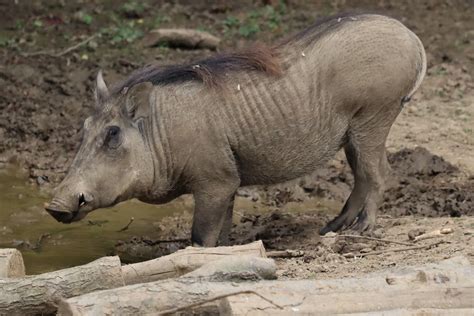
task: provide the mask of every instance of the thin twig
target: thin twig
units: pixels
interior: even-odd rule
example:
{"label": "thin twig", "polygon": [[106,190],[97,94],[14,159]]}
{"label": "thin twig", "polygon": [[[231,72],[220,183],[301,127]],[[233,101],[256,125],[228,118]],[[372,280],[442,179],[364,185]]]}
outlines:
{"label": "thin twig", "polygon": [[403,242],[391,240],[378,238],[366,236],[356,235],[351,235],[347,234],[349,235],[345,235],[325,236],[321,236],[321,238],[327,238],[344,237],[358,239],[363,239],[377,241],[381,242],[398,244],[406,246],[411,246],[414,244],[410,243]]}
{"label": "thin twig", "polygon": [[240,217],[249,221],[253,221],[255,220],[246,215],[240,212],[234,210],[234,214],[235,214]]}
{"label": "thin twig", "polygon": [[347,258],[360,257],[364,257],[372,255],[378,255],[393,252],[400,252],[412,250],[426,249],[430,249],[433,247],[443,243],[446,243],[446,241],[441,241],[428,245],[420,246],[416,246],[397,248],[391,248],[378,251],[369,252],[365,253],[356,253],[358,254],[348,253],[344,254],[343,256]]}
{"label": "thin twig", "polygon": [[41,55],[45,55],[53,57],[60,57],[67,54],[72,51],[86,44],[99,35],[95,34],[78,43],[59,52],[50,51],[46,51],[46,50],[28,53],[22,53],[20,54],[24,57],[29,57]]}
{"label": "thin twig", "polygon": [[244,290],[240,291],[218,295],[204,300],[179,307],[174,308],[158,312],[157,316],[158,315],[162,315],[173,314],[177,312],[198,306],[217,300],[236,295],[243,294],[253,294],[261,298],[276,307],[280,309],[284,309],[283,308],[282,306],[267,298],[257,292],[253,290]]}
{"label": "thin twig", "polygon": [[126,231],[133,222],[134,221],[134,217],[131,217],[130,220],[127,225],[122,228],[116,232],[121,232]]}
{"label": "thin twig", "polygon": [[31,250],[40,250],[42,246],[43,240],[46,238],[48,238],[52,235],[49,233],[43,233],[38,239],[36,243],[32,248],[31,246]]}
{"label": "thin twig", "polygon": [[441,237],[444,235],[453,233],[454,230],[451,228],[445,228],[441,229],[433,231],[417,236],[413,239],[413,242],[418,242],[418,241],[432,238]]}
{"label": "thin twig", "polygon": [[281,251],[268,251],[266,254],[268,258],[291,258],[304,256],[304,251],[300,250],[285,250]]}
{"label": "thin twig", "polygon": [[150,241],[143,240],[144,243],[151,246],[162,243],[185,242],[190,242],[190,239],[188,238],[179,238],[175,239],[167,239],[149,240]]}

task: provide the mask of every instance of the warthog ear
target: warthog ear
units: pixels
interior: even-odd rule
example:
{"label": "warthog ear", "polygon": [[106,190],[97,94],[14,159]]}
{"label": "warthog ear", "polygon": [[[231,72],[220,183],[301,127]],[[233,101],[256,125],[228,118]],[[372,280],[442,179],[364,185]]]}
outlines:
{"label": "warthog ear", "polygon": [[97,73],[95,92],[96,106],[101,107],[106,99],[109,97],[110,93],[108,88],[103,78],[102,71],[103,70],[99,70],[98,75]]}
{"label": "warthog ear", "polygon": [[154,85],[150,82],[143,82],[135,85],[127,91],[127,95],[124,110],[126,116],[133,120],[134,119],[139,117],[146,116],[146,110],[150,102],[150,95]]}

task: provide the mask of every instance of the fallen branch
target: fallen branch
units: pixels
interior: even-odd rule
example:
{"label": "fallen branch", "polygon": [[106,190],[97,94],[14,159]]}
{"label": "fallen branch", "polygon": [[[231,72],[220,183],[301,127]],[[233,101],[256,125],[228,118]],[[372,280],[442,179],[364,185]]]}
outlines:
{"label": "fallen branch", "polygon": [[444,228],[442,229],[441,229],[433,231],[414,237],[413,240],[415,242],[419,242],[417,241],[424,240],[438,237],[442,237],[444,235],[453,233],[453,229],[451,228]]}
{"label": "fallen branch", "polygon": [[98,36],[98,34],[95,34],[78,43],[59,52],[55,52],[51,50],[47,51],[47,50],[40,51],[28,53],[22,53],[20,54],[24,57],[29,57],[41,55],[44,55],[52,57],[60,57],[67,54],[72,51],[77,49],[82,46],[90,42],[90,41]]}
{"label": "fallen branch", "polygon": [[356,239],[360,239],[371,240],[386,243],[390,243],[408,246],[412,246],[412,244],[410,243],[403,242],[385,239],[378,238],[366,236],[356,235],[336,235],[334,236],[321,236],[321,238],[329,238],[342,237]]}
{"label": "fallen branch", "polygon": [[131,217],[130,220],[127,225],[122,228],[116,232],[122,232],[128,230],[129,226],[133,223],[134,219],[134,217]]}
{"label": "fallen branch", "polygon": [[441,241],[428,245],[416,246],[397,248],[390,248],[378,251],[369,252],[365,253],[356,253],[358,254],[348,253],[344,254],[343,256],[347,258],[360,257],[364,257],[372,255],[378,255],[393,252],[400,252],[412,250],[425,249],[430,249],[440,244],[445,243],[445,241]]}
{"label": "fallen branch", "polygon": [[23,259],[21,253],[16,249],[12,249],[8,248],[6,249],[0,249],[0,278],[8,278],[21,277],[25,275],[25,269]]}
{"label": "fallen branch", "polygon": [[220,43],[220,39],[206,32],[192,29],[157,29],[149,32],[143,40],[143,45],[147,47],[152,47],[164,44],[174,47],[178,47],[190,49],[203,49],[205,48],[215,50]]}

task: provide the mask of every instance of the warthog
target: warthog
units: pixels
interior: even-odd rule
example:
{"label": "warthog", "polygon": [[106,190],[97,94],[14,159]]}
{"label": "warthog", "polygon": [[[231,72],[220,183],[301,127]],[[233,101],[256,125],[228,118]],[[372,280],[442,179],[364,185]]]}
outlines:
{"label": "warthog", "polygon": [[57,189],[56,195],[46,209],[58,221],[66,223],[79,220],[94,209],[110,206],[133,197],[148,203],[165,203],[185,193],[194,194],[195,207],[192,231],[192,243],[205,246],[225,245],[231,227],[234,196],[240,186],[280,183],[308,174],[323,165],[343,147],[355,177],[354,187],[340,214],[320,230],[322,234],[348,228],[361,231],[373,228],[384,189],[384,176],[389,168],[384,145],[391,126],[403,107],[420,85],[427,69],[424,49],[418,37],[397,20],[382,15],[361,14],[333,17],[319,22],[295,36],[272,47],[256,46],[242,52],[223,54],[193,63],[168,67],[148,66],[134,73],[110,90],[99,71],[96,83],[96,112],[84,122],[82,143],[66,177]]}

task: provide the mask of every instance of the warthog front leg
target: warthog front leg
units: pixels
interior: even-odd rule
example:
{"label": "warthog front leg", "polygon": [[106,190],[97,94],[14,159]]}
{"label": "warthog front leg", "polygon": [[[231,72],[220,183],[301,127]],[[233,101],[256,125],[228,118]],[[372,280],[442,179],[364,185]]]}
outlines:
{"label": "warthog front leg", "polygon": [[222,244],[228,243],[228,238],[232,224],[232,215],[234,196],[238,186],[234,185],[220,184],[213,184],[205,187],[194,192],[195,206],[192,229],[192,241],[194,245],[209,247],[213,247],[217,245],[218,241]]}
{"label": "warthog front leg", "polygon": [[218,245],[221,246],[226,246],[230,245],[230,241],[229,239],[233,223],[233,216],[234,200],[234,196],[233,196],[230,203],[225,216],[220,235],[219,234]]}

